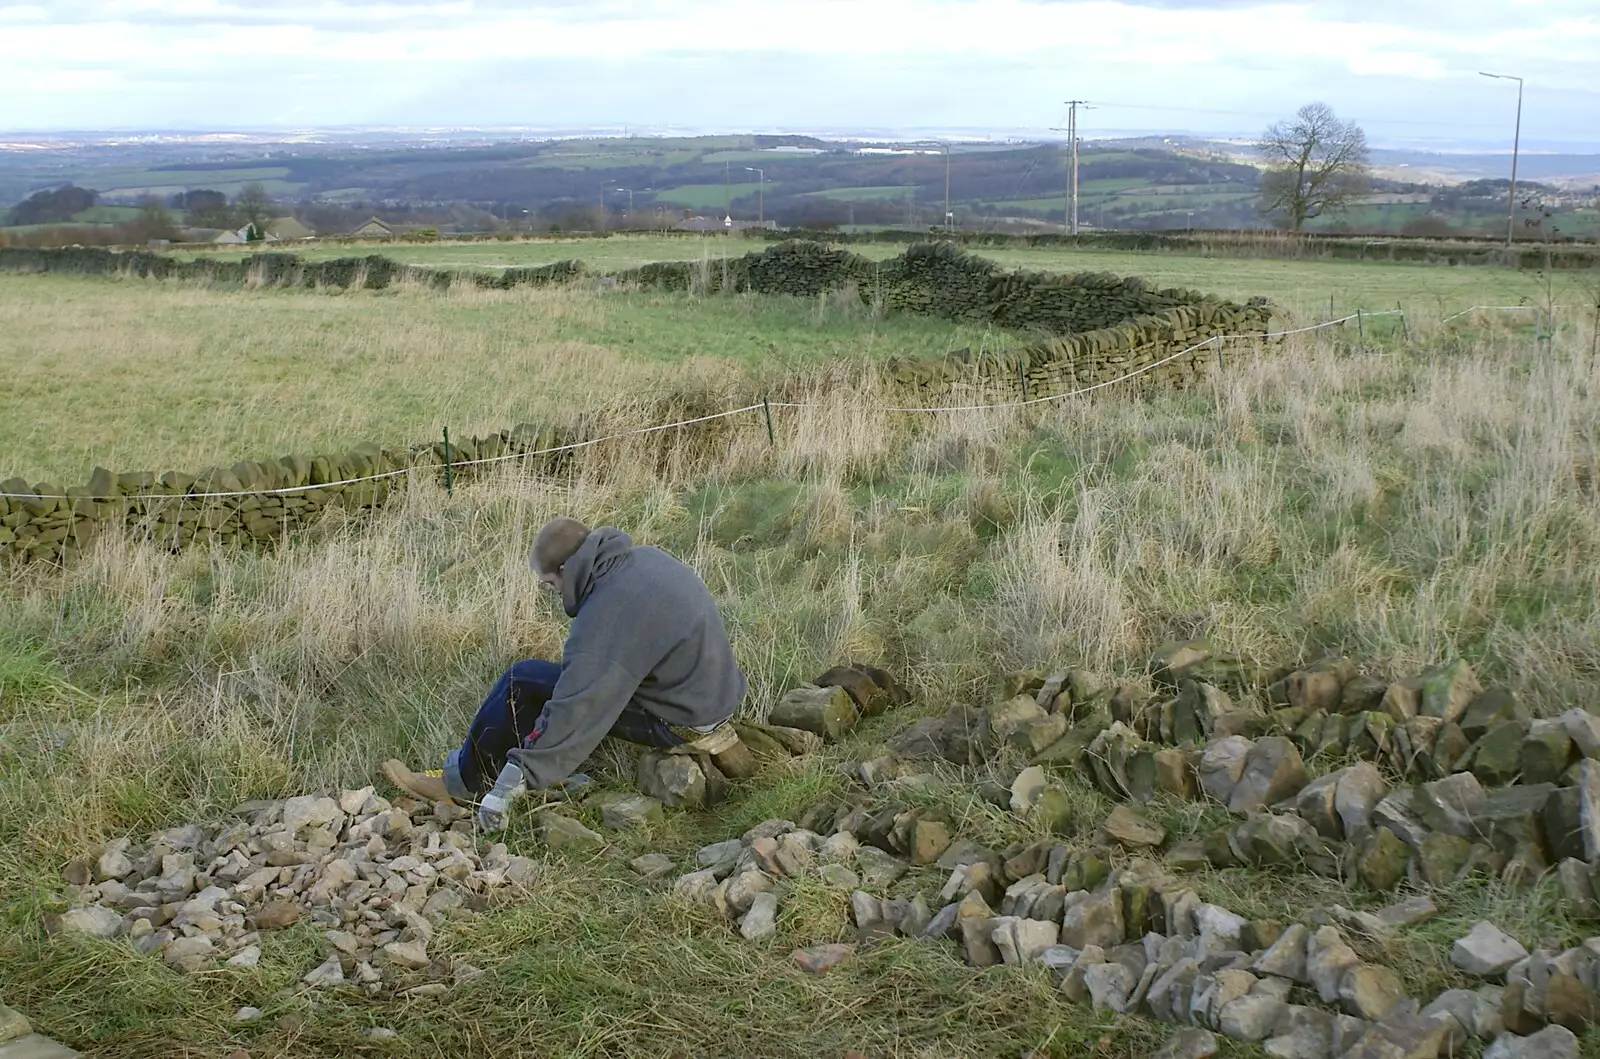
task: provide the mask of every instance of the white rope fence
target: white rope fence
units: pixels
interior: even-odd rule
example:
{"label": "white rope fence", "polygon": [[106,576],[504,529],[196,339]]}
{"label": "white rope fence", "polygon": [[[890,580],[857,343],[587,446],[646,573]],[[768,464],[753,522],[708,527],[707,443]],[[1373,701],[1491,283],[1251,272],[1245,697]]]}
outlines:
{"label": "white rope fence", "polygon": [[[260,489],[172,494],[144,494],[154,498],[169,496],[175,500],[226,499],[253,496],[286,496],[407,476],[416,471],[433,471],[495,464],[587,448],[612,441],[775,408],[793,409],[811,407],[805,403],[765,401],[734,409],[669,423],[633,429],[591,439],[547,448],[476,459],[415,466],[335,481],[310,485]],[[1106,380],[1068,392],[1019,401],[949,406],[890,406],[881,410],[894,413],[945,413],[1022,407],[1071,399],[1133,379],[1210,345],[1239,340],[1260,341],[1320,330],[1369,317],[1404,315],[1403,309],[1360,312],[1302,327],[1260,334],[1217,335],[1110,380]],[[83,495],[0,492],[0,497],[24,500],[83,500]],[[1531,306],[1474,306],[1444,319],[1445,323],[1475,311],[1531,311]]]}

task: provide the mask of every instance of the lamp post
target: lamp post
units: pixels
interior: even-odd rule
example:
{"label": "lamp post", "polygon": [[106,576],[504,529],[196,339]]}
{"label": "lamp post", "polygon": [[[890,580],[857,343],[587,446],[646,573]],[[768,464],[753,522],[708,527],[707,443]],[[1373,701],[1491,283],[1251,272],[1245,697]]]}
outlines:
{"label": "lamp post", "polygon": [[1506,246],[1511,247],[1514,235],[1515,201],[1518,156],[1520,140],[1520,118],[1522,106],[1523,86],[1523,78],[1517,76],[1480,72],[1481,76],[1496,79],[1513,80],[1518,83],[1518,94],[1517,111],[1514,138],[1513,159],[1510,186],[1508,194],[1508,224]]}
{"label": "lamp post", "polygon": [[760,168],[747,166],[745,171],[753,171],[758,173],[758,223],[764,225],[764,170]]}
{"label": "lamp post", "polygon": [[[614,191],[619,194],[626,193],[628,196],[628,211],[626,219],[631,221],[631,217],[633,209],[633,195],[635,189],[627,188],[618,188]],[[648,193],[653,192],[653,188],[647,188],[638,190],[643,193]]]}

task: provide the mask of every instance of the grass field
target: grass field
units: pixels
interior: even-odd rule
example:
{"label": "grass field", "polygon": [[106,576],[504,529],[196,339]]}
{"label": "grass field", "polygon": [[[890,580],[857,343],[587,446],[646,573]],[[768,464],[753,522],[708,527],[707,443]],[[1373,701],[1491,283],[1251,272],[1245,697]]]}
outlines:
{"label": "grass field", "polygon": [[[445,493],[424,481],[371,520],[330,525],[271,553],[162,552],[104,539],[80,567],[7,571],[0,617],[0,971],[6,998],[42,1030],[96,1057],[377,1055],[366,1027],[397,1030],[381,1054],[398,1056],[625,1055],[1148,1056],[1169,1029],[1061,1001],[1042,969],[966,968],[951,945],[889,939],[824,977],[800,976],[787,959],[791,947],[850,936],[845,892],[794,884],[770,942],[746,943],[711,911],[687,907],[627,872],[626,857],[649,848],[677,856],[844,789],[839,765],[870,756],[907,717],[992,699],[999,673],[1024,666],[1084,666],[1116,679],[1139,673],[1155,644],[1195,635],[1274,664],[1341,652],[1392,678],[1457,653],[1546,713],[1593,700],[1600,641],[1600,517],[1592,487],[1600,459],[1600,378],[1583,317],[1541,351],[1523,329],[1415,327],[1408,341],[1362,347],[1324,335],[1292,338],[1276,356],[1236,361],[1211,386],[1139,400],[1113,393],[1035,409],[961,413],[927,423],[888,416],[868,387],[778,415],[776,444],[753,422],[707,463],[653,476],[650,438],[583,455],[564,481],[498,477]],[[848,656],[889,666],[915,690],[915,704],[809,761],[767,771],[709,814],[675,813],[646,833],[608,833],[615,851],[590,857],[542,852],[519,818],[508,842],[541,862],[540,884],[524,903],[446,921],[431,949],[467,957],[489,973],[437,1004],[297,988],[323,943],[308,922],[265,937],[261,966],[182,977],[119,942],[88,942],[43,932],[42,913],[61,906],[61,864],[108,838],[207,817],[245,799],[363,784],[392,752],[427,761],[455,742],[489,680],[513,658],[557,652],[564,622],[522,569],[531,530],[558,511],[620,526],[693,562],[719,600],[759,716],[782,690]],[[496,323],[496,299],[318,298],[106,284],[122,318],[144,312],[149,340],[205,351],[188,332],[252,342],[251,304],[298,324],[261,350],[315,343],[346,314],[389,337],[437,315],[434,352],[494,373],[513,338],[533,362],[569,357],[560,318],[617,312],[604,301],[545,306],[537,326]],[[1447,963],[1447,941],[1487,917],[1526,943],[1574,944],[1595,927],[1566,914],[1550,877],[1527,893],[1482,881],[1434,892],[1442,916],[1363,947],[1421,996],[1470,982]],[[1234,868],[1191,875],[1200,895],[1245,915],[1301,920],[1320,904],[1370,909],[1384,898],[1328,880]],[[96,370],[130,335],[117,314],[41,355],[70,368],[39,428],[79,430],[131,381]],[[296,388],[262,405],[285,431],[308,419],[357,422],[372,397],[356,371],[302,364],[282,374]],[[947,807],[965,835],[1001,848],[1028,828],[978,797],[977,781],[1009,774],[938,766],[922,802]],[[597,359],[548,384],[569,399],[659,381],[650,356]],[[1199,803],[1157,803],[1152,812],[1178,839],[1207,831],[1219,816]],[[154,430],[211,414],[206,402],[178,405],[193,384],[173,371]],[[1077,843],[1089,842],[1109,804],[1071,778]],[[895,885],[901,895],[933,893],[943,874],[922,868]],[[706,343],[731,327],[713,314],[698,329]],[[249,1026],[230,1021],[248,1003],[268,1016]],[[1225,1058],[1262,1053],[1224,1042]],[[84,285],[56,280],[70,303]]]}
{"label": "grass field", "polygon": [[[1267,259],[1189,254],[1009,247],[983,249],[978,252],[1007,267],[1060,272],[1102,271],[1143,277],[1156,285],[1188,287],[1238,300],[1263,294],[1299,318],[1320,318],[1332,308],[1339,314],[1361,309],[1392,309],[1398,303],[1416,311],[1443,314],[1477,304],[1517,305],[1545,299],[1544,279],[1533,273],[1498,268],[1432,266],[1412,263]],[[498,243],[378,243],[368,247],[310,245],[291,249],[314,261],[377,252],[412,265],[485,269],[545,264],[577,258],[597,270],[622,270],[652,261],[714,259],[763,250],[766,242],[723,237],[649,237],[621,236],[598,240],[577,238]],[[1557,272],[1550,279],[1549,297],[1559,305],[1592,305],[1593,276]],[[904,252],[902,245],[861,243],[848,248],[867,257],[884,258]],[[217,251],[222,258],[236,258],[252,251]]]}
{"label": "grass field", "polygon": [[902,200],[914,192],[914,186],[882,186],[878,187],[853,187],[835,188],[809,193],[814,196],[848,202],[863,201]]}
{"label": "grass field", "polygon": [[339,297],[304,291],[245,292],[97,279],[0,276],[0,368],[9,382],[0,396],[0,419],[12,425],[0,446],[0,475],[78,483],[96,463],[117,469],[186,469],[312,450],[341,451],[363,441],[402,443],[431,439],[447,424],[458,437],[498,430],[698,378],[711,388],[756,387],[755,378],[829,363],[1015,344],[1015,336],[908,315],[879,320],[839,299],[691,298],[685,295],[564,290],[358,293]]}
{"label": "grass field", "polygon": [[[760,189],[759,182],[740,182],[727,184],[690,184],[658,190],[655,195],[655,202],[684,206],[693,209],[721,209],[726,198],[735,199],[756,195]],[[774,185],[768,182],[769,189]]]}

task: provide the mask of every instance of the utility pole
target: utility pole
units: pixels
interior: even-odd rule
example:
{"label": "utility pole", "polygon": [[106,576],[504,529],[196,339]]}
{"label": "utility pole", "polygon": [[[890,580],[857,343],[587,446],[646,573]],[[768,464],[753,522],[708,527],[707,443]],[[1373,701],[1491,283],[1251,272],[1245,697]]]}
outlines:
{"label": "utility pole", "polygon": [[1508,197],[1508,224],[1506,246],[1511,247],[1514,238],[1515,202],[1518,154],[1520,141],[1520,120],[1523,92],[1523,78],[1509,75],[1480,72],[1481,76],[1497,79],[1514,80],[1518,83],[1518,96],[1511,179]]}
{"label": "utility pole", "polygon": [[946,165],[945,170],[945,221],[948,236],[953,230],[953,215],[950,208],[950,145],[947,141],[944,145]]}
{"label": "utility pole", "polygon": [[758,222],[764,226],[764,170],[760,168],[747,166],[745,171],[753,171],[758,173]]}
{"label": "utility pole", "polygon": [[[1065,226],[1071,235],[1076,236],[1079,232],[1078,212],[1079,192],[1078,139],[1076,127],[1076,115],[1078,106],[1083,106],[1088,110],[1087,101],[1074,99],[1065,102],[1069,107],[1069,124],[1067,128],[1069,143],[1069,192],[1064,211]],[[1053,131],[1063,131],[1056,127]]]}
{"label": "utility pole", "polygon": [[725,211],[725,219],[731,216],[730,180],[731,166],[731,162],[725,162],[724,201]]}

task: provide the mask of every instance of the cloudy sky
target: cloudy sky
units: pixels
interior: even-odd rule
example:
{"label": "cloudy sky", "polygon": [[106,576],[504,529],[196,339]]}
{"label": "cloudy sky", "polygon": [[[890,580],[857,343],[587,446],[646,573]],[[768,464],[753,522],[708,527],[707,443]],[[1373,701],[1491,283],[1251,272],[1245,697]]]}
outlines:
{"label": "cloudy sky", "polygon": [[1600,0],[1320,0],[1314,3],[1219,0],[389,0],[0,0],[0,129],[235,128],[371,125],[674,126],[686,129],[804,130],[878,128],[1042,132],[1063,123],[1063,100],[1077,96],[1103,105],[1083,115],[1082,135],[1140,129],[1246,135],[1302,103],[1320,99],[1363,122],[1374,141],[1493,146],[1506,138],[1515,112],[1515,84],[1481,79],[1479,69],[1527,76],[1523,142],[1531,147],[1600,148]]}

